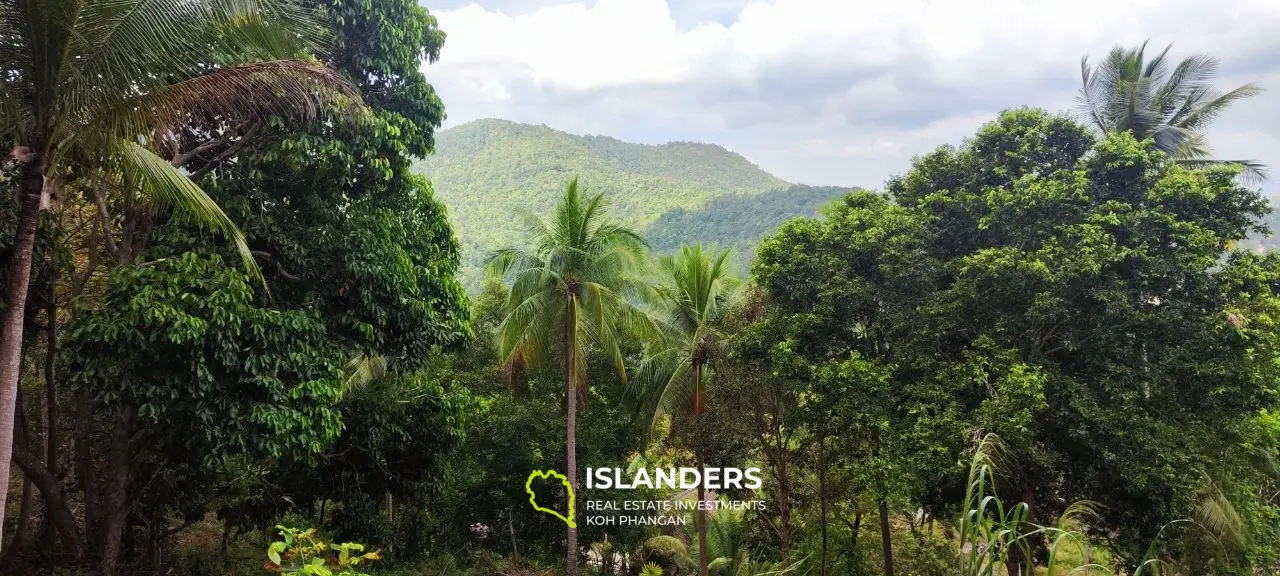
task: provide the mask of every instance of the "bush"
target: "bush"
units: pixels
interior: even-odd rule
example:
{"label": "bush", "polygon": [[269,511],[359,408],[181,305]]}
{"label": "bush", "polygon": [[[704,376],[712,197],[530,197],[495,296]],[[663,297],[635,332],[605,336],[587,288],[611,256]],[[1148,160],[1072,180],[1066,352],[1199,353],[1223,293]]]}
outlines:
{"label": "bush", "polygon": [[381,559],[378,551],[363,553],[364,545],[355,543],[329,544],[319,537],[316,529],[300,530],[277,525],[281,539],[272,543],[267,550],[268,561],[266,568],[271,571],[289,574],[300,574],[320,576],[369,576],[358,568],[363,564]]}
{"label": "bush", "polygon": [[906,575],[919,576],[953,576],[961,572],[959,561],[959,552],[954,544],[939,537],[924,534],[896,533],[893,539],[894,548],[895,572]]}
{"label": "bush", "polygon": [[642,560],[647,563],[651,562],[656,564],[667,574],[675,574],[691,566],[694,562],[689,558],[687,546],[680,540],[671,536],[662,535],[653,537],[646,541],[642,549]]}

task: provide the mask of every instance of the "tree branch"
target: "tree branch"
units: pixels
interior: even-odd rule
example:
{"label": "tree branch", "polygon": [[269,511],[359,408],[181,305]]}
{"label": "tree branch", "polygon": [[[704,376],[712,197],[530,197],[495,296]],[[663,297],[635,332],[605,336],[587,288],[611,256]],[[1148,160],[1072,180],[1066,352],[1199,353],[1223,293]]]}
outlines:
{"label": "tree branch", "polygon": [[302,278],[291,274],[283,268],[283,264],[272,254],[268,252],[260,250],[251,250],[250,253],[254,256],[275,264],[278,275],[289,281],[296,282],[302,281]]}
{"label": "tree branch", "polygon": [[106,243],[109,251],[115,257],[119,256],[117,245],[111,235],[109,225],[110,219],[105,202],[100,190],[96,187],[90,187],[90,192],[96,205],[101,225],[101,230],[102,236]]}
{"label": "tree branch", "polygon": [[204,166],[190,175],[191,180],[196,180],[208,174],[218,166],[235,155],[245,147],[257,134],[261,130],[262,123],[252,125],[237,141],[232,144],[224,151]]}
{"label": "tree branch", "polygon": [[219,138],[202,143],[186,153],[176,154],[171,158],[171,164],[176,167],[182,167],[205,153],[230,144],[229,139],[225,138]]}

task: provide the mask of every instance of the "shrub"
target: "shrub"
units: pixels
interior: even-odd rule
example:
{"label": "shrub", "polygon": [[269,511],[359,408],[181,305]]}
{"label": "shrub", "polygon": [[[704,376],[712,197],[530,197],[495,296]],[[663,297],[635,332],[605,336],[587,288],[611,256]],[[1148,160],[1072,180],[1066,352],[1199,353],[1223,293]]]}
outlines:
{"label": "shrub", "polygon": [[731,571],[733,564],[733,560],[723,557],[712,560],[708,565],[708,573],[712,576],[732,576]]}
{"label": "shrub", "polygon": [[687,546],[679,539],[670,536],[663,535],[653,537],[646,541],[642,549],[642,557],[643,561],[657,564],[666,574],[674,574],[691,565],[693,561],[689,558]]}
{"label": "shrub", "polygon": [[321,539],[314,528],[303,531],[282,526],[276,526],[282,539],[273,543],[268,547],[267,555],[269,560],[264,566],[268,571],[311,576],[370,576],[357,570],[358,565],[380,559],[378,551],[361,554],[365,548],[362,544],[354,543],[328,544]]}

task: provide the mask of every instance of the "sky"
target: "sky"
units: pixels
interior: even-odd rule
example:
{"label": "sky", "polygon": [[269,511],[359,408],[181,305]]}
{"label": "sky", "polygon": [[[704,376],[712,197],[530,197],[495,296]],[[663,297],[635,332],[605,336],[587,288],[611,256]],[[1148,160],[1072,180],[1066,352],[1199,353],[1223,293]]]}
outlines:
{"label": "sky", "polygon": [[1218,158],[1259,160],[1274,168],[1263,191],[1280,196],[1280,0],[767,0],[424,0],[448,37],[439,61],[423,67],[449,111],[445,127],[490,117],[550,126],[574,134],[603,134],[634,142],[697,141],[715,143],[739,153],[779,177],[795,183],[881,188],[886,179],[909,169],[911,158],[945,144],[958,144],[1005,108],[1030,105],[1056,112],[1074,112],[1082,55],[1099,61],[1113,45],[1150,42],[1150,52],[1172,43],[1175,58],[1202,53],[1219,57],[1222,89],[1254,81],[1267,91],[1228,110],[1207,133]]}

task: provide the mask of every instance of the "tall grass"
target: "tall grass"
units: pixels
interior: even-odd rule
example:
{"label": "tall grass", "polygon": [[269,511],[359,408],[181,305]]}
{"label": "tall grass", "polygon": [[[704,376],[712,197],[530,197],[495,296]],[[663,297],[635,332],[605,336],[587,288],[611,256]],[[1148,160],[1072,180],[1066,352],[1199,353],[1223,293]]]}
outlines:
{"label": "tall grass", "polygon": [[[971,460],[962,515],[959,524],[962,576],[1001,576],[1010,572],[1011,564],[1021,558],[1028,564],[1020,571],[1025,574],[1036,574],[1033,551],[1038,542],[1043,541],[1048,545],[1044,576],[1066,576],[1080,574],[1095,576],[1110,576],[1119,573],[1111,567],[1084,561],[1074,562],[1067,550],[1082,549],[1088,544],[1081,527],[1097,517],[1098,506],[1095,502],[1082,501],[1070,504],[1053,527],[1029,523],[1029,507],[1023,502],[1008,507],[997,495],[996,481],[1005,451],[1003,443],[996,434],[988,434],[979,443]],[[1212,526],[1221,522],[1203,522],[1192,520],[1178,520],[1164,525],[1148,549],[1144,559],[1133,572],[1132,576],[1172,576],[1183,572],[1173,559],[1161,558],[1159,544],[1169,529],[1182,524],[1189,524],[1202,530],[1214,543],[1219,541]],[[1235,529],[1234,525],[1225,523],[1222,530]]]}

